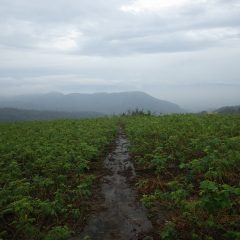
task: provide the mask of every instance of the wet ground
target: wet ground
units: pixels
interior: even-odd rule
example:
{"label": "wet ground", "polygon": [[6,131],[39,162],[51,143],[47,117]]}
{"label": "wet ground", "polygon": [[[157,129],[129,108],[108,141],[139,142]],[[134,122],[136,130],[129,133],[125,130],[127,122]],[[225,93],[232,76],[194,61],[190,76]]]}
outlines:
{"label": "wet ground", "polygon": [[145,233],[151,231],[152,225],[148,219],[146,213],[146,209],[136,200],[137,196],[136,191],[132,189],[128,183],[136,175],[134,167],[129,158],[128,151],[128,142],[126,137],[121,130],[116,140],[116,148],[109,154],[105,160],[104,165],[111,173],[107,176],[103,177],[101,185],[103,186],[101,190],[104,197],[104,211],[97,213],[90,217],[89,221],[80,237],[73,239],[76,240],[82,239],[103,240],[133,240],[142,239]]}

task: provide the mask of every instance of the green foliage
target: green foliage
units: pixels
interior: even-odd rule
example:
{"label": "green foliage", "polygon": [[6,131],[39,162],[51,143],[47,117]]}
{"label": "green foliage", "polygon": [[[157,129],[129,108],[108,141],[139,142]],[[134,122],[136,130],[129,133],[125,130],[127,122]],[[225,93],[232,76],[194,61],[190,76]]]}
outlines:
{"label": "green foliage", "polygon": [[234,201],[234,197],[239,197],[240,195],[240,188],[232,187],[226,184],[221,185],[211,181],[207,180],[201,182],[200,187],[201,191],[200,192],[200,196],[201,196],[199,205],[204,208],[210,213],[214,213],[220,209],[231,209],[235,203]]}
{"label": "green foliage", "polygon": [[160,235],[162,240],[172,240],[176,239],[176,227],[174,223],[172,222],[168,222],[164,227],[164,228],[161,233]]}
{"label": "green foliage", "polygon": [[92,186],[94,185],[96,177],[91,172],[91,167],[105,154],[104,149],[112,142],[115,137],[117,128],[117,119],[101,118],[102,119],[80,120],[52,121],[48,122],[34,122],[11,124],[0,124],[0,238],[6,240],[11,239],[56,240],[67,239],[74,230],[82,225],[87,211],[91,205]]}
{"label": "green foliage", "polygon": [[141,201],[144,205],[147,209],[148,208],[152,207],[154,202],[155,202],[156,198],[157,197],[153,194],[149,195],[145,195],[145,193],[142,197]]}
{"label": "green foliage", "polygon": [[[188,115],[148,116],[127,116],[123,118],[127,133],[131,143],[131,153],[136,160],[137,167],[143,174],[138,182],[147,183],[141,188],[142,200],[144,205],[155,211],[155,215],[161,215],[161,208],[170,213],[166,215],[166,220],[174,224],[176,233],[179,239],[237,239],[239,236],[235,229],[240,229],[240,210],[239,179],[240,173],[239,169],[240,163],[240,115],[200,115],[186,114]],[[161,224],[160,229],[165,239],[170,239],[172,234],[168,234],[172,229],[171,225],[166,227]],[[154,182],[153,186],[146,187],[149,178]],[[147,170],[148,175],[143,171]]]}
{"label": "green foliage", "polygon": [[[130,151],[136,162],[140,174],[137,187],[141,190],[143,204],[154,212],[163,209],[169,213],[165,215],[165,222],[159,226],[159,230],[161,239],[239,239],[240,219],[240,188],[239,184],[240,148],[240,115],[173,115],[156,117],[137,111],[131,116],[124,116],[120,118],[121,124],[125,125],[126,131],[131,143]],[[22,123],[14,124],[0,124],[0,239],[41,240],[56,240],[67,239],[84,221],[86,213],[91,205],[92,188],[96,178],[91,170],[104,153],[105,148],[115,137],[119,118],[101,118],[101,119]]]}
{"label": "green foliage", "polygon": [[68,228],[67,226],[61,227],[62,226],[57,226],[53,228],[52,228],[44,238],[44,240],[66,240],[70,237],[71,233],[71,232]]}
{"label": "green foliage", "polygon": [[224,236],[227,238],[225,239],[232,240],[240,240],[240,232],[234,231],[228,231]]}

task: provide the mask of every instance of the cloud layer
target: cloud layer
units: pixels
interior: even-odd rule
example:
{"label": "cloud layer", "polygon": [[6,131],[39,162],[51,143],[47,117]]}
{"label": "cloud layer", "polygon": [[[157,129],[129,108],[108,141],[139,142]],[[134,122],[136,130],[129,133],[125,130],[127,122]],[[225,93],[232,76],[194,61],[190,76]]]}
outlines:
{"label": "cloud layer", "polygon": [[198,49],[202,49],[239,40],[240,36],[240,8],[239,1],[233,0],[228,1],[218,0],[198,0],[194,1],[188,0],[143,0],[125,1],[115,0],[107,1],[97,0],[93,2],[84,0],[79,1],[75,0],[70,1],[64,0],[54,0],[50,3],[46,0],[39,1],[15,0],[9,1],[1,0],[1,27],[0,44],[5,47],[30,48],[51,51],[64,51],[84,55],[124,55],[136,53],[151,53],[185,51],[190,51]]}
{"label": "cloud layer", "polygon": [[[74,91],[83,91],[90,92],[101,91],[144,90],[149,92],[160,98],[177,101],[186,105],[186,98],[180,93],[173,97],[173,87],[181,86],[196,91],[200,84],[209,89],[215,84],[217,90],[220,84],[239,87],[240,81],[240,71],[237,63],[240,62],[240,0],[120,0],[98,0],[94,1],[82,0],[54,0],[50,1],[26,0],[0,0],[1,7],[0,12],[0,94],[19,94],[32,92],[61,91],[65,92]],[[230,103],[237,103],[240,99],[236,96]],[[163,89],[167,89],[168,94],[164,94]],[[226,88],[229,95],[232,91]],[[222,88],[218,96],[223,93]],[[214,103],[218,99],[214,97]]]}

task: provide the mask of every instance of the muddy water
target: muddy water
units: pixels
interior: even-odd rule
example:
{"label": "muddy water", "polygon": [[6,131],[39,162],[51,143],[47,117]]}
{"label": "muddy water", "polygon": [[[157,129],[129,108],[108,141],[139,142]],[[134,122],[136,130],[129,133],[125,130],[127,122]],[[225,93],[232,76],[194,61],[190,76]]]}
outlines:
{"label": "muddy water", "polygon": [[111,171],[111,175],[105,176],[102,180],[102,193],[105,199],[103,211],[92,216],[79,239],[83,239],[87,236],[94,240],[134,240],[141,239],[140,235],[143,236],[143,233],[152,230],[152,225],[146,215],[146,210],[140,203],[136,201],[136,192],[129,186],[128,181],[136,175],[134,167],[132,163],[129,159],[128,150],[128,142],[125,135],[121,132],[116,140],[116,147],[114,151],[109,154],[104,163],[106,168]]}

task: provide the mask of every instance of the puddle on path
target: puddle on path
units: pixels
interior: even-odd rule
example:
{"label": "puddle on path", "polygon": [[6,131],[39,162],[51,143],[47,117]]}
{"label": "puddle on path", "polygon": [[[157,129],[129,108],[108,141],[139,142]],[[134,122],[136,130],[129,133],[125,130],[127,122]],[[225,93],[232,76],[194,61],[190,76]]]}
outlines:
{"label": "puddle on path", "polygon": [[79,238],[74,238],[75,240],[79,239],[83,239],[87,236],[91,237],[85,239],[100,240],[134,240],[141,239],[140,236],[145,232],[151,231],[152,225],[148,219],[146,214],[146,210],[142,205],[142,204],[136,201],[137,194],[128,184],[128,180],[135,177],[136,173],[135,172],[134,166],[129,159],[128,148],[128,142],[126,137],[120,130],[120,132],[116,140],[116,148],[109,154],[104,163],[105,167],[111,171],[111,175],[103,177],[102,182],[102,193],[104,197],[104,210],[101,212],[91,216],[83,232]]}

